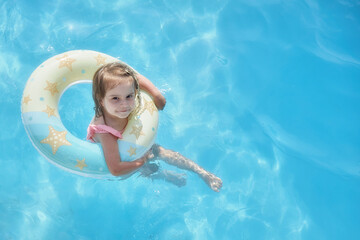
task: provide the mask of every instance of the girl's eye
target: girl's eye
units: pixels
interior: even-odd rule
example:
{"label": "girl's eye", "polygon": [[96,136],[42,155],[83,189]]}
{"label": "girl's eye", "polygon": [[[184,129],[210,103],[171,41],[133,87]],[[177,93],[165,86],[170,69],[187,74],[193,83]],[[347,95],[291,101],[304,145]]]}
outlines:
{"label": "girl's eye", "polygon": [[132,93],[131,95],[128,95],[127,98],[128,99],[134,98],[133,97]]}
{"label": "girl's eye", "polygon": [[120,98],[116,97],[111,98],[114,100],[118,100]]}

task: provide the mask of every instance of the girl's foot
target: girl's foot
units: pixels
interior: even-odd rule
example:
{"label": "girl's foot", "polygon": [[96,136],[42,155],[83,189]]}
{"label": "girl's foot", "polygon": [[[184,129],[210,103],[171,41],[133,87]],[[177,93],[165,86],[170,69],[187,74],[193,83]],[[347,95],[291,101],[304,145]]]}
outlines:
{"label": "girl's foot", "polygon": [[220,178],[209,172],[205,172],[205,173],[201,175],[202,178],[209,187],[213,190],[217,192],[219,192],[221,187],[222,187],[222,180]]}

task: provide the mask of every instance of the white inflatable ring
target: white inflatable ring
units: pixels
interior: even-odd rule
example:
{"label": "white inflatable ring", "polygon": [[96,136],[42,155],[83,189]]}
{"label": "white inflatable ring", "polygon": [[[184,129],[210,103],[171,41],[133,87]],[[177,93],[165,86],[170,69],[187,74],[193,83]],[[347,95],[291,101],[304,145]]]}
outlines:
{"label": "white inflatable ring", "polygon": [[[29,137],[35,148],[47,159],[52,163],[69,171],[82,175],[94,177],[110,177],[111,175],[107,167],[100,143],[92,143],[80,139],[72,135],[64,126],[61,120],[58,109],[58,103],[65,90],[72,85],[83,82],[90,82],[96,70],[103,64],[113,62],[118,62],[119,60],[110,56],[98,52],[85,50],[68,51],[47,60],[38,67],[31,75],[24,90],[21,106],[22,118],[24,126]],[[123,134],[123,138],[118,141],[120,154],[122,161],[131,161],[140,157],[151,147],[155,140],[158,124],[158,111],[151,98],[146,92],[141,91],[141,108],[137,115],[130,118],[127,126]]]}

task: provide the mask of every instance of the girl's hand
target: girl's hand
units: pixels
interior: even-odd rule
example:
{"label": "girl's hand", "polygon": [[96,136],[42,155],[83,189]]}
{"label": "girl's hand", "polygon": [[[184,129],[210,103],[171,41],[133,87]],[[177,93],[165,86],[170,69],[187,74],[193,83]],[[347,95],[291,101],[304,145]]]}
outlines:
{"label": "girl's hand", "polygon": [[144,163],[144,164],[150,159],[154,158],[154,153],[153,155],[152,149],[151,149],[147,151],[142,157],[137,160]]}
{"label": "girl's hand", "polygon": [[152,82],[148,79],[140,74],[137,74],[137,76],[139,83],[140,89],[147,91],[152,97],[155,104],[158,110],[163,110],[165,106],[166,102],[166,100],[165,98]]}
{"label": "girl's hand", "polygon": [[163,110],[166,104],[166,100],[164,96],[160,93],[159,93],[154,96],[154,100],[153,98],[155,104],[158,109],[159,110]]}

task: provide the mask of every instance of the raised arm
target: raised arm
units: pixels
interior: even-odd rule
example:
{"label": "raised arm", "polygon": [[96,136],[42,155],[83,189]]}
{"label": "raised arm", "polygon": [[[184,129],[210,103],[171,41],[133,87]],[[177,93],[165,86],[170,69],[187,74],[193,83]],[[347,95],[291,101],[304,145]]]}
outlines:
{"label": "raised arm", "polygon": [[166,100],[165,98],[152,82],[148,79],[140,74],[137,74],[137,77],[139,81],[140,88],[144,90],[150,94],[153,98],[154,102],[156,106],[159,110],[163,110],[165,106],[166,102]]}
{"label": "raised arm", "polygon": [[106,133],[99,133],[97,134],[96,135],[96,139],[101,143],[103,150],[106,162],[109,170],[112,175],[117,176],[124,175],[132,172],[143,166],[144,162],[143,158],[130,162],[122,162],[120,156],[118,147],[117,138],[110,134]]}

